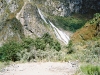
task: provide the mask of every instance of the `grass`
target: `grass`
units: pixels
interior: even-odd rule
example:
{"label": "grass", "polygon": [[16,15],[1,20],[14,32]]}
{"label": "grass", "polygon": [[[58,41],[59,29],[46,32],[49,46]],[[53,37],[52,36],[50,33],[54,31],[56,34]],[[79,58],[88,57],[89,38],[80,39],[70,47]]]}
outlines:
{"label": "grass", "polygon": [[89,75],[100,75],[100,66],[88,65],[84,66],[81,66],[81,71],[84,73],[82,74]]}

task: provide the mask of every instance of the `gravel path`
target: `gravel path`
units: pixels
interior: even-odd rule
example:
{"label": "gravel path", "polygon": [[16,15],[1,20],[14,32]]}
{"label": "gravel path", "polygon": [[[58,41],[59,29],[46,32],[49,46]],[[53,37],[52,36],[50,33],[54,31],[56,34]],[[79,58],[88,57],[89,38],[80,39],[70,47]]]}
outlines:
{"label": "gravel path", "polygon": [[73,75],[76,71],[78,67],[76,63],[61,62],[37,62],[35,63],[28,63],[16,64],[10,65],[0,71],[0,75]]}

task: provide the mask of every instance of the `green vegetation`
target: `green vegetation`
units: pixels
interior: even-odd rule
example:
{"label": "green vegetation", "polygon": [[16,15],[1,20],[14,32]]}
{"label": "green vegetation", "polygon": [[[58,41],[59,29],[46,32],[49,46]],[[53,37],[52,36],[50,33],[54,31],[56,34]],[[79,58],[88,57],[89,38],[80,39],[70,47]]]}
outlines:
{"label": "green vegetation", "polygon": [[[75,59],[81,61],[79,62],[93,63],[100,64],[100,54],[99,56],[100,52],[100,42],[98,41],[83,41],[85,42],[71,44],[71,45],[67,47],[68,53],[72,55],[73,56],[74,54],[74,57]],[[70,44],[70,43],[69,42],[69,44]],[[75,53],[73,53],[73,52],[74,52]]]}
{"label": "green vegetation", "polygon": [[[33,38],[28,38],[22,39],[24,40],[20,43],[12,41],[8,42],[2,45],[4,46],[0,47],[0,60],[3,61],[9,61],[9,60],[13,61],[17,61],[22,59],[23,57],[24,60],[28,60],[28,61],[32,59],[36,59],[36,57],[38,57],[42,59],[40,56],[41,56],[41,52],[39,55],[39,52],[43,51],[44,52],[48,52],[48,50],[54,51],[53,50],[57,52],[61,50],[61,48],[60,43],[55,40],[47,33],[45,34],[40,38],[32,39]],[[36,53],[34,55],[34,51],[38,53]],[[46,55],[42,56],[45,57],[45,56]]]}
{"label": "green vegetation", "polygon": [[76,30],[81,28],[83,25],[84,27],[84,25],[86,22],[86,20],[84,19],[72,17],[66,17],[54,16],[50,16],[50,19],[53,19],[54,24],[59,27],[63,28],[63,29],[75,32]]}
{"label": "green vegetation", "polygon": [[100,66],[86,65],[88,66],[81,66],[81,68],[82,72],[86,75],[100,75]]}
{"label": "green vegetation", "polygon": [[96,13],[95,12],[94,17],[91,21],[90,19],[90,24],[98,23],[97,22],[97,21],[100,17],[100,13]]}
{"label": "green vegetation", "polygon": [[69,43],[67,47],[68,51],[68,52],[66,53],[71,54],[74,52],[72,41],[69,41]]}
{"label": "green vegetation", "polygon": [[11,41],[6,43],[1,47],[0,48],[0,60],[3,61],[10,61],[8,60],[15,61],[20,59],[18,57],[17,54],[21,49],[20,44],[16,42]]}
{"label": "green vegetation", "polygon": [[29,38],[25,38],[23,41],[22,46],[27,49],[28,49],[32,46],[34,46],[36,50],[40,50],[38,49],[43,50],[45,51],[47,46],[48,45],[50,49],[54,49],[58,51],[61,50],[61,47],[59,42],[55,40],[47,33],[46,33],[40,38],[33,39]]}

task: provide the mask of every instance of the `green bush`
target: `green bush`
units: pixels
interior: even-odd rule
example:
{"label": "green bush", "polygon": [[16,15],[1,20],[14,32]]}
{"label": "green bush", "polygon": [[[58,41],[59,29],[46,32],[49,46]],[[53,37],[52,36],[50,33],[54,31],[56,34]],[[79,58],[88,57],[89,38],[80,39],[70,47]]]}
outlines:
{"label": "green bush", "polygon": [[36,50],[41,49],[41,50],[45,50],[46,44],[43,39],[39,38],[38,37],[35,41],[35,46]]}
{"label": "green bush", "polygon": [[82,66],[81,68],[82,72],[86,75],[100,75],[100,66],[96,66],[88,65],[86,66]]}
{"label": "green bush", "polygon": [[91,22],[90,20],[90,24],[93,24],[94,23],[93,19]]}
{"label": "green bush", "polygon": [[43,38],[46,44],[48,43],[49,45],[52,41],[53,43],[53,38],[48,34],[50,33],[46,33],[42,36],[42,40]]}
{"label": "green bush", "polygon": [[15,61],[19,60],[19,57],[17,55],[18,52],[20,52],[21,48],[20,44],[16,42],[12,41],[8,42],[2,45],[4,46],[0,47],[0,60],[3,61],[7,61],[12,60],[10,61]]}
{"label": "green bush", "polygon": [[24,38],[22,44],[20,45],[24,48],[22,49],[28,49],[32,46],[34,46],[34,39],[30,38]]}
{"label": "green bush", "polygon": [[60,43],[56,41],[54,42],[53,43],[52,48],[58,51],[62,50],[61,49]]}
{"label": "green bush", "polygon": [[96,13],[95,12],[94,17],[99,17],[100,15],[100,13]]}
{"label": "green bush", "polygon": [[67,53],[70,54],[74,52],[75,48],[72,47],[74,47],[72,41],[70,41],[67,47],[68,51]]}

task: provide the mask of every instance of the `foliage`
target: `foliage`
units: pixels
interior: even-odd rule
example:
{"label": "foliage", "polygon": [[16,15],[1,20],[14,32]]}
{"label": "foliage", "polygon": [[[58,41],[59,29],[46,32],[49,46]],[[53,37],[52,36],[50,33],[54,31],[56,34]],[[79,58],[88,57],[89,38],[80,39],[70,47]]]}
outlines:
{"label": "foliage", "polygon": [[[87,22],[84,19],[74,18],[74,17],[60,17],[60,16],[53,16],[54,19],[56,21],[54,22],[56,26],[58,26],[66,30],[72,31],[75,32],[77,29],[80,29],[82,26],[84,26],[85,22]],[[56,24],[55,22],[57,22]],[[52,15],[51,18],[52,18]],[[57,23],[58,23],[58,24]]]}
{"label": "foliage", "polygon": [[31,38],[24,38],[22,44],[20,45],[24,48],[22,49],[28,49],[32,46],[34,45],[34,40]]}
{"label": "foliage", "polygon": [[[85,41],[80,43],[73,43],[73,41],[71,46],[69,46],[69,49],[67,46],[68,52],[71,51],[71,50],[75,52],[73,53],[74,52],[70,53],[72,52],[68,53],[71,54],[72,57],[74,55],[73,59],[74,57],[75,59],[81,61],[79,62],[93,63],[100,64],[100,41],[95,41],[87,40],[89,41]],[[76,55],[76,56],[75,57],[75,55]]]}
{"label": "foliage", "polygon": [[100,56],[99,53],[100,55],[100,42],[94,42],[94,43],[91,41],[90,41],[86,42],[86,44],[87,46],[85,52],[83,52],[84,56],[82,57],[84,57],[86,62],[93,62],[91,63],[95,62],[98,62],[100,59],[99,60]]}
{"label": "foliage", "polygon": [[72,47],[74,47],[72,41],[70,41],[67,47],[68,51],[67,53],[69,54],[73,53],[75,49]]}
{"label": "foliage", "polygon": [[97,21],[100,17],[100,13],[96,13],[95,12],[94,17],[91,21],[90,19],[90,24],[96,23]]}
{"label": "foliage", "polygon": [[94,17],[99,17],[100,15],[100,13],[96,13],[95,12]]}
{"label": "foliage", "polygon": [[61,48],[60,43],[54,40],[49,34],[50,33],[46,33],[40,38],[33,39],[29,38],[24,39],[22,46],[24,47],[24,50],[20,52],[22,53],[19,53],[19,55],[21,59],[19,60],[21,60],[24,61],[22,60],[29,61],[33,59],[39,59],[50,58],[51,54],[50,55],[49,50],[50,52],[54,51],[58,51],[57,52],[61,50]]}
{"label": "foliage", "polygon": [[86,65],[88,66],[81,66],[81,68],[82,72],[86,75],[100,75],[100,66]]}
{"label": "foliage", "polygon": [[45,49],[47,45],[49,45],[49,49],[50,47],[52,50],[52,48],[58,51],[62,49],[61,48],[60,43],[56,41],[47,33],[45,33],[41,38],[37,38],[35,41],[35,45],[36,49],[46,50]]}
{"label": "foliage", "polygon": [[44,50],[46,46],[46,44],[43,39],[39,38],[38,37],[35,41],[35,47],[37,51],[39,49]]}
{"label": "foliage", "polygon": [[0,60],[3,61],[10,61],[8,60],[16,61],[20,59],[18,57],[17,54],[21,49],[21,47],[19,43],[12,41],[6,43],[1,47],[0,48]]}
{"label": "foliage", "polygon": [[45,52],[49,50],[53,50],[60,51],[61,49],[60,43],[52,38],[47,32],[46,34],[45,34],[40,38],[33,39],[31,38],[24,38],[22,42],[19,44],[18,42],[10,41],[2,45],[4,46],[0,47],[0,60],[3,61],[11,61],[9,60],[14,61],[21,60],[22,57],[24,59],[27,60],[35,59],[37,57],[41,57],[41,54],[38,53],[42,51]]}

